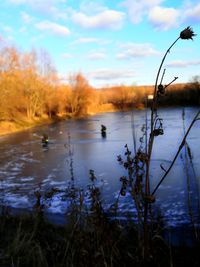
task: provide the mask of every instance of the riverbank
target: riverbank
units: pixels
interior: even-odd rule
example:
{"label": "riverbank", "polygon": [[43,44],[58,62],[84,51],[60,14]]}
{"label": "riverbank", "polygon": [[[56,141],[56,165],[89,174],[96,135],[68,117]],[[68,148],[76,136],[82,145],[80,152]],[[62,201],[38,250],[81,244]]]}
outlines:
{"label": "riverbank", "polygon": [[[88,110],[87,114],[78,116],[74,116],[70,113],[60,114],[51,118],[47,116],[39,117],[35,117],[34,119],[30,120],[26,118],[17,119],[12,121],[0,121],[0,136],[11,134],[17,132],[18,132],[32,128],[36,126],[40,126],[57,122],[63,120],[76,119],[85,118],[87,117],[96,115],[100,113],[113,112],[125,111],[136,110],[143,110],[145,105],[141,104],[135,105],[133,108],[127,107],[123,109],[116,108],[114,105],[110,104],[103,104],[97,109]],[[162,104],[163,105],[161,106],[166,108],[170,105],[166,105]],[[175,105],[175,107],[181,106],[183,105]]]}
{"label": "riverbank", "polygon": [[42,117],[44,118],[35,118],[32,120],[23,119],[19,120],[7,121],[1,121],[0,124],[0,136],[6,135],[21,131],[37,126],[42,125],[49,124],[60,120],[65,118],[55,118],[51,119],[47,117]]}
{"label": "riverbank", "polygon": [[99,113],[106,112],[115,112],[120,111],[111,104],[103,104],[98,110],[89,110],[87,114],[79,116],[74,116],[70,114],[59,114],[58,116],[54,116],[51,118],[47,116],[40,117],[36,117],[32,119],[23,118],[10,121],[0,121],[0,136],[6,135],[21,131],[26,130],[33,127],[42,125],[54,123],[62,120],[73,119],[81,118],[95,115]]}

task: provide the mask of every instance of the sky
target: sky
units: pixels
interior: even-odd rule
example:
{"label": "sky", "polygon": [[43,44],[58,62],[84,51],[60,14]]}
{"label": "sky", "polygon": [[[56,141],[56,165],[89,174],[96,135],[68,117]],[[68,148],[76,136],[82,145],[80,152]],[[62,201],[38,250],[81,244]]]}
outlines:
{"label": "sky", "polygon": [[18,0],[0,0],[0,43],[8,45],[14,45],[21,51],[31,51],[31,49],[45,49],[49,54],[61,80],[66,81],[70,75],[80,72],[85,76],[91,85],[97,88],[116,85],[151,85],[155,83],[156,74],[164,54],[169,47],[176,39],[184,28],[190,26],[197,35],[191,40],[179,40],[167,56],[163,66],[166,70],[163,83],[168,84],[176,75],[178,83],[189,82],[195,76],[200,74],[200,4],[199,0],[118,0]]}

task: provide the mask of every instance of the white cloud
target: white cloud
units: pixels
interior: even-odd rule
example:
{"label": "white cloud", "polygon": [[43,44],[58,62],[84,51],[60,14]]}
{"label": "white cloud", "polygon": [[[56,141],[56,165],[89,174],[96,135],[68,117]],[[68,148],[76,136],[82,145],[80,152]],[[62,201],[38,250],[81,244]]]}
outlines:
{"label": "white cloud", "polygon": [[150,10],[148,18],[149,18],[149,20],[156,28],[166,30],[173,27],[177,26],[177,20],[179,17],[180,13],[177,9],[173,8],[166,8],[158,6],[155,6]]}
{"label": "white cloud", "polygon": [[89,59],[94,60],[98,60],[105,59],[106,58],[106,54],[102,52],[94,52],[96,51],[89,53],[87,57]]}
{"label": "white cloud", "polygon": [[198,4],[194,6],[191,6],[185,9],[184,12],[185,17],[193,22],[200,22],[200,4]]}
{"label": "white cloud", "polygon": [[186,61],[178,60],[174,60],[176,61],[172,61],[165,66],[168,67],[175,67],[184,68],[190,66],[200,65],[200,60]]}
{"label": "white cloud", "polygon": [[126,43],[128,44],[124,44],[120,45],[121,52],[117,54],[117,58],[120,59],[130,59],[134,57],[145,57],[153,55],[160,55],[160,53],[154,49],[151,45],[152,44],[145,43],[141,44],[135,43]]}
{"label": "white cloud", "polygon": [[25,27],[21,27],[19,30],[20,33],[24,33],[27,32],[27,28]]}
{"label": "white cloud", "polygon": [[87,74],[90,78],[98,80],[105,80],[109,81],[112,80],[116,80],[124,78],[132,78],[136,75],[134,71],[132,71],[129,69],[122,69],[118,70],[108,69],[101,69],[94,71]]}
{"label": "white cloud", "polygon": [[72,43],[75,44],[93,44],[91,43],[96,44],[101,45],[101,46],[110,44],[113,41],[98,38],[88,37],[81,37],[77,39]]}
{"label": "white cloud", "polygon": [[37,29],[44,31],[51,34],[52,33],[56,35],[64,36],[68,36],[70,34],[70,30],[66,27],[62,25],[48,21],[42,21],[36,24],[35,25]]}
{"label": "white cloud", "polygon": [[82,13],[83,11],[83,13],[88,15],[100,13],[106,10],[107,8],[104,6],[103,6],[99,3],[89,0],[82,0],[80,4],[80,9]]}
{"label": "white cloud", "polygon": [[7,26],[3,26],[2,28],[4,32],[5,32],[9,34],[13,32],[13,29],[11,27]]}
{"label": "white cloud", "polygon": [[126,0],[121,5],[126,7],[128,12],[129,18],[132,23],[136,24],[142,21],[143,19],[148,13],[151,8],[163,2],[163,0]]}
{"label": "white cloud", "polygon": [[125,15],[124,13],[112,10],[106,10],[102,12],[92,16],[89,16],[81,12],[74,12],[73,16],[72,14],[72,19],[75,23],[84,28],[93,29],[116,29],[114,30],[121,28]]}
{"label": "white cloud", "polygon": [[21,12],[21,17],[24,23],[27,24],[28,24],[32,22],[32,17],[28,14],[25,12]]}
{"label": "white cloud", "polygon": [[99,41],[99,39],[98,38],[86,37],[81,37],[83,38],[79,38],[74,42],[79,44],[84,43],[98,43]]}
{"label": "white cloud", "polygon": [[[27,2],[26,0],[9,0],[10,3],[18,5],[23,4]],[[30,2],[29,0],[28,2]]]}
{"label": "white cloud", "polygon": [[38,44],[43,38],[43,34],[40,34],[36,36],[32,36],[30,40],[30,43],[34,46]]}
{"label": "white cloud", "polygon": [[72,58],[73,56],[71,54],[67,53],[63,53],[61,56],[66,59]]}
{"label": "white cloud", "polygon": [[63,0],[8,0],[8,2],[10,2],[12,4],[18,5],[25,4],[35,6],[47,5],[47,4],[51,5],[55,4],[53,5],[57,4],[66,2]]}
{"label": "white cloud", "polygon": [[183,14],[183,10],[170,7],[161,6],[162,2],[166,2],[163,0],[134,0],[136,1],[131,0],[127,0],[122,3],[122,6],[126,6],[130,21],[134,24],[138,24],[139,23],[143,20],[147,18],[148,19],[150,23],[152,23],[155,28],[162,30],[166,30],[173,27],[176,27],[178,23],[182,19],[179,14]]}
{"label": "white cloud", "polygon": [[54,18],[59,19],[57,18],[66,19],[66,12],[58,6],[63,4],[66,5],[65,0],[8,0],[8,2],[14,5],[24,5],[29,7],[36,11],[41,13],[44,14],[52,15]]}

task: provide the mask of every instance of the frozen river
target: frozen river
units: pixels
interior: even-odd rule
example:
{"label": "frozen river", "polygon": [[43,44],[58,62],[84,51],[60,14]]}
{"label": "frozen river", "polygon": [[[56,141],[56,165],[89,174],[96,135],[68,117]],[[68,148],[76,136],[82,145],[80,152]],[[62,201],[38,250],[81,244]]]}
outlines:
{"label": "frozen river", "polygon": [[[128,112],[105,113],[83,119],[64,121],[53,124],[27,130],[22,132],[0,137],[0,200],[3,205],[19,208],[31,209],[35,202],[34,191],[39,190],[45,193],[53,188],[60,189],[66,188],[72,180],[77,187],[86,188],[89,181],[89,170],[93,169],[102,189],[105,207],[114,202],[120,189],[119,178],[127,173],[117,161],[117,155],[125,153],[124,145],[127,144],[133,151],[133,122],[137,141],[141,136],[141,128],[145,119],[145,111],[133,111]],[[160,209],[167,223],[172,226],[189,223],[191,219],[188,212],[191,207],[188,203],[189,198],[192,206],[192,212],[195,222],[199,224],[199,197],[198,193],[200,189],[200,123],[198,120],[190,132],[187,140],[193,155],[192,166],[189,162],[190,176],[186,176],[185,172],[184,149],[181,153],[169,175],[156,193],[155,209]],[[155,186],[163,174],[160,164],[165,168],[169,166],[178,148],[183,137],[183,131],[182,108],[164,108],[159,110],[159,115],[163,120],[164,135],[155,138],[151,168],[151,189]],[[49,213],[64,214],[66,210],[66,204],[61,195],[57,194],[47,208]],[[130,196],[121,197],[120,206],[121,213],[130,212],[132,208]],[[194,106],[185,110],[185,121],[186,129],[197,111]],[[43,148],[41,144],[41,137],[43,133],[47,133],[49,137],[49,143],[48,148]],[[107,127],[106,139],[101,137],[101,123]]]}

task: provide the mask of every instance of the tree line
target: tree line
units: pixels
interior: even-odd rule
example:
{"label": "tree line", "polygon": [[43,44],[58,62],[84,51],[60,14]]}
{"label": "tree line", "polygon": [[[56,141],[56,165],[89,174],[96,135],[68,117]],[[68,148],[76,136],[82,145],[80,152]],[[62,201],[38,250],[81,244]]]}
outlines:
{"label": "tree line", "polygon": [[[37,51],[33,49],[27,52],[20,51],[14,46],[8,47],[2,46],[0,49],[0,121],[12,121],[17,119],[32,120],[37,117],[39,118],[60,116],[77,117],[108,110],[121,110],[135,108],[141,108],[144,106],[146,97],[153,91],[153,86],[127,86],[123,85],[106,88],[97,89],[91,86],[85,77],[81,73],[77,73],[68,77],[68,82],[65,83],[60,80],[57,72],[48,53],[44,50]],[[200,77],[196,76],[191,82],[185,85],[172,85],[167,91],[166,97],[160,99],[160,104],[200,104]]]}

